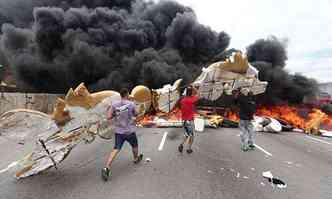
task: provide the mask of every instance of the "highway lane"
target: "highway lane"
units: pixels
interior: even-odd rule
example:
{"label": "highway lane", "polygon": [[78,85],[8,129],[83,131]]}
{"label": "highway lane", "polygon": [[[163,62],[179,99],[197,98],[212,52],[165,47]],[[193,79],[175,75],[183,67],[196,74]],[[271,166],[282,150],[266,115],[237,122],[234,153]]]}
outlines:
{"label": "highway lane", "polygon": [[[198,133],[195,141],[193,154],[178,154],[177,147],[183,137],[182,128],[153,129],[142,128],[137,131],[141,148],[146,158],[150,158],[152,162],[143,162],[138,165],[133,165],[130,147],[126,144],[118,159],[114,162],[111,179],[105,183],[100,179],[100,170],[103,166],[107,156],[113,145],[112,141],[98,140],[91,144],[78,146],[60,166],[59,170],[52,169],[42,174],[18,181],[14,179],[7,173],[0,174],[0,199],[17,199],[70,198],[74,199],[135,198],[212,198],[290,198],[294,199],[331,198],[332,192],[332,140],[328,138],[316,137],[308,137],[304,134],[292,132],[283,132],[279,134],[258,133],[256,137],[256,144],[264,150],[258,150],[247,152],[241,152],[240,145],[239,130],[223,128],[217,129],[207,129],[202,133]],[[9,147],[15,144],[0,137],[0,150],[1,168],[12,161],[29,146]],[[267,180],[262,177],[263,171],[271,171],[274,175],[287,183],[287,188],[281,189],[271,186]]]}

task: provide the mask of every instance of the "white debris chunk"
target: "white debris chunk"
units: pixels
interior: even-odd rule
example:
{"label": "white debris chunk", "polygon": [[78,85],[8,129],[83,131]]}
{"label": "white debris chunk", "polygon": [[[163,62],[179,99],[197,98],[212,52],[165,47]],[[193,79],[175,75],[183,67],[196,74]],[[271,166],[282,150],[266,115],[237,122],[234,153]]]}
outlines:
{"label": "white debris chunk", "polygon": [[272,171],[267,171],[262,173],[263,177],[268,178],[273,178],[273,176],[271,172]]}

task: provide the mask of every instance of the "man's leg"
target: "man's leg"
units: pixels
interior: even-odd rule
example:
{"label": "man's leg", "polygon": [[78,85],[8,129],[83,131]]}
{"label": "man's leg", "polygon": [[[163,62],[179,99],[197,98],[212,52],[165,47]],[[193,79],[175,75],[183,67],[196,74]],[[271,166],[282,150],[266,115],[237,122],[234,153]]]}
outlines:
{"label": "man's leg", "polygon": [[110,169],[113,162],[117,156],[121,149],[124,142],[124,138],[123,135],[119,134],[115,134],[115,143],[114,148],[110,154],[106,164],[106,167],[102,169],[102,177],[104,181],[107,181],[110,174]]}
{"label": "man's leg", "polygon": [[192,147],[193,141],[194,143],[194,135],[190,135],[192,136],[189,136],[188,141],[188,146],[187,153],[192,153],[193,152]]}
{"label": "man's leg", "polygon": [[189,142],[189,137],[186,135],[184,135],[184,138],[182,142],[178,147],[178,150],[181,154],[183,152],[184,144]]}
{"label": "man's leg", "polygon": [[193,135],[189,137],[188,146],[189,144],[188,148],[191,149],[192,147],[192,145],[194,141],[194,135]]}
{"label": "man's leg", "polygon": [[249,148],[252,149],[256,148],[255,147],[255,145],[253,144],[255,144],[254,140],[255,134],[255,130],[253,125],[251,121],[249,121],[248,126],[247,126],[249,138],[248,139]]}
{"label": "man's leg", "polygon": [[240,120],[239,124],[240,132],[241,143],[241,147],[243,151],[247,151],[248,149],[248,134],[246,125],[247,125],[245,120]]}
{"label": "man's leg", "polygon": [[191,153],[193,152],[192,147],[192,145],[194,141],[194,125],[193,121],[190,121],[188,127],[188,132],[189,136],[188,141],[188,146],[187,153]]}
{"label": "man's leg", "polygon": [[126,137],[126,141],[128,141],[128,142],[131,146],[132,147],[132,151],[133,155],[134,163],[138,163],[142,160],[143,156],[143,154],[138,155],[138,142],[137,138],[136,133],[133,133],[131,134]]}
{"label": "man's leg", "polygon": [[183,151],[184,145],[185,143],[189,143],[188,127],[188,126],[187,122],[189,121],[183,121],[184,134],[184,138],[182,142],[178,147],[178,150],[181,154]]}
{"label": "man's leg", "polygon": [[110,154],[108,159],[106,165],[107,168],[111,168],[111,166],[113,162],[117,156],[120,151],[121,150],[115,149],[113,149]]}

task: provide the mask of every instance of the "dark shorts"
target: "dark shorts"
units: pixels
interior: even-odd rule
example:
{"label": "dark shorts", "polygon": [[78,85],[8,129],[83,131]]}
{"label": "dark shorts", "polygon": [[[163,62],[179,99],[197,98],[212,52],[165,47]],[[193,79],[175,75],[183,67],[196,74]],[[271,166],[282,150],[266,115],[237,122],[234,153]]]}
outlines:
{"label": "dark shorts", "polygon": [[183,126],[185,131],[185,135],[186,137],[193,136],[194,136],[194,122],[191,120],[184,120],[183,122]]}
{"label": "dark shorts", "polygon": [[127,134],[116,134],[115,132],[115,142],[114,149],[122,150],[121,149],[122,147],[125,141],[126,141],[134,148],[138,147],[138,143],[136,133],[134,132],[135,133]]}

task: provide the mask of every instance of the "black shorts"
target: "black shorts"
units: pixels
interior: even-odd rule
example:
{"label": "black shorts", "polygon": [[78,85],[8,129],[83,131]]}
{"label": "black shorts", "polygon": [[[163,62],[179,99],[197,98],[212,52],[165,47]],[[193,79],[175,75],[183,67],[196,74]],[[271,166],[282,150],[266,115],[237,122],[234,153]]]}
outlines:
{"label": "black shorts", "polygon": [[115,133],[115,142],[114,149],[121,150],[122,147],[125,141],[126,141],[134,148],[138,147],[138,143],[136,133],[134,132],[135,133],[127,134],[119,134]]}

